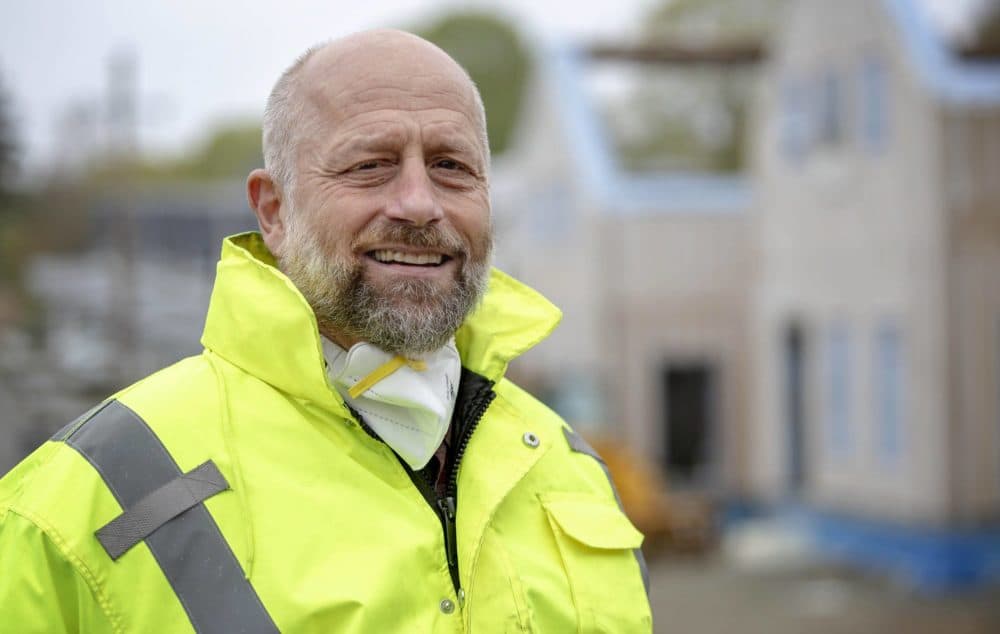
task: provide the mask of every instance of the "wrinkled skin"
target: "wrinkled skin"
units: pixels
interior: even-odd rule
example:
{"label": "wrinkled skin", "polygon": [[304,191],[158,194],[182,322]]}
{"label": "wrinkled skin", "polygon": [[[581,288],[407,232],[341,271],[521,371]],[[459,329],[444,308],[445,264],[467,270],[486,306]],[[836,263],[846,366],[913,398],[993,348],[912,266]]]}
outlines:
{"label": "wrinkled skin", "polygon": [[363,339],[394,353],[413,354],[431,350],[445,343],[482,295],[492,252],[492,229],[487,176],[487,149],[480,134],[483,124],[472,84],[458,65],[439,49],[415,36],[396,31],[373,31],[338,40],[315,52],[302,67],[293,94],[303,100],[303,113],[293,132],[295,186],[285,194],[264,170],[255,170],[248,180],[248,196],[260,223],[266,245],[315,310],[322,333],[345,348]]}

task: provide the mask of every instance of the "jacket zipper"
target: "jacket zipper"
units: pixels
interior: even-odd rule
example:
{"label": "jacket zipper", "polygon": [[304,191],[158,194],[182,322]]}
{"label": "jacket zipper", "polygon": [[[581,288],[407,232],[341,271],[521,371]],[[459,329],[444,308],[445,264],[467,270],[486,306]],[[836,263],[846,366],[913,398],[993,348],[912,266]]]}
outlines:
{"label": "jacket zipper", "polygon": [[[496,396],[492,389],[492,382],[487,382],[470,401],[476,407],[467,415],[461,437],[449,453],[446,465],[447,481],[444,497],[438,496],[433,482],[427,482],[393,451],[393,453],[418,490],[439,517],[443,530],[447,563],[456,594],[462,603],[464,597],[458,569],[456,520],[457,514],[457,481],[459,466],[471,437],[489,406]],[[384,443],[375,432],[363,419],[358,412],[348,405],[348,408],[364,432],[372,438]],[[462,420],[453,420],[451,424],[462,423]]]}
{"label": "jacket zipper", "polygon": [[455,517],[456,519],[456,502],[455,498],[451,496],[437,499],[436,504],[440,512],[439,515],[442,521],[444,533],[446,553],[446,557],[453,583],[455,585],[456,591],[460,590],[460,581],[457,575],[457,535]]}
{"label": "jacket zipper", "polygon": [[461,437],[448,457],[447,472],[447,482],[444,497],[438,497],[436,503],[443,526],[448,566],[456,593],[460,601],[464,598],[458,569],[456,517],[457,513],[457,480],[460,463],[472,435],[489,406],[496,396],[490,384],[487,391],[476,396],[474,402],[476,406],[466,424]]}

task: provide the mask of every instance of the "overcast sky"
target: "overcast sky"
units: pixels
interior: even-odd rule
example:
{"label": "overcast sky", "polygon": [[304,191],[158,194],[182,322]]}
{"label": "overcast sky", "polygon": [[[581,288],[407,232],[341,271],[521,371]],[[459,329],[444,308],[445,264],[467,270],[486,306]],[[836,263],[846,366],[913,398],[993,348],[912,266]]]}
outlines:
{"label": "overcast sky", "polygon": [[[141,117],[140,140],[144,150],[169,151],[188,146],[218,120],[234,117],[258,118],[271,85],[283,69],[311,43],[371,27],[418,25],[453,7],[492,7],[486,2],[372,0],[356,2],[321,0],[285,0],[281,3],[258,0],[171,0],[167,1],[105,0],[84,3],[77,0],[35,0],[5,3],[0,23],[0,76],[12,99],[21,143],[31,164],[38,164],[59,150],[56,124],[72,104],[99,104],[106,93],[108,60],[114,51],[129,47],[137,54]],[[533,36],[583,38],[620,35],[630,29],[647,1],[590,2],[566,0],[505,0],[503,12]]]}
{"label": "overcast sky", "polygon": [[[333,0],[168,0],[148,1],[126,0],[16,0],[6,3],[0,18],[0,77],[12,98],[17,130],[29,164],[37,165],[68,149],[59,141],[56,123],[73,104],[103,105],[109,58],[115,50],[130,49],[137,55],[140,102],[140,144],[145,151],[174,152],[191,145],[219,120],[236,117],[258,118],[271,85],[283,69],[310,43],[375,26],[415,26],[455,7],[492,7],[500,3],[441,0],[370,0],[350,3]],[[593,2],[582,0],[504,0],[502,12],[533,38],[590,39],[624,37],[634,30],[642,11],[657,0],[625,0]],[[941,21],[960,24],[964,5],[977,0],[922,0],[934,5]]]}

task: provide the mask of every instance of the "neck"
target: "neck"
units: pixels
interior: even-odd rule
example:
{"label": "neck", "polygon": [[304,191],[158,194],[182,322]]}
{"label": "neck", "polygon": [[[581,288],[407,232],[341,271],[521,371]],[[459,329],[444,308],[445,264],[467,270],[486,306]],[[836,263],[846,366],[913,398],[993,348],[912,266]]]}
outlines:
{"label": "neck", "polygon": [[321,335],[345,350],[350,350],[353,346],[361,341],[359,337],[347,335],[337,331],[325,324],[319,323],[319,331]]}

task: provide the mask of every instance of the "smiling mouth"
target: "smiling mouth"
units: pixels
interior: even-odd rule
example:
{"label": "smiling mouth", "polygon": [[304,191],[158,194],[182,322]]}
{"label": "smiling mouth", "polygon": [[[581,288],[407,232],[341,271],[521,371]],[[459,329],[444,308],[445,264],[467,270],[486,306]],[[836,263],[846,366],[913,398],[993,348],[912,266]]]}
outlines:
{"label": "smiling mouth", "polygon": [[386,264],[396,264],[409,266],[426,267],[437,267],[452,259],[448,256],[440,253],[411,253],[386,249],[379,249],[367,253],[368,256],[381,263]]}

